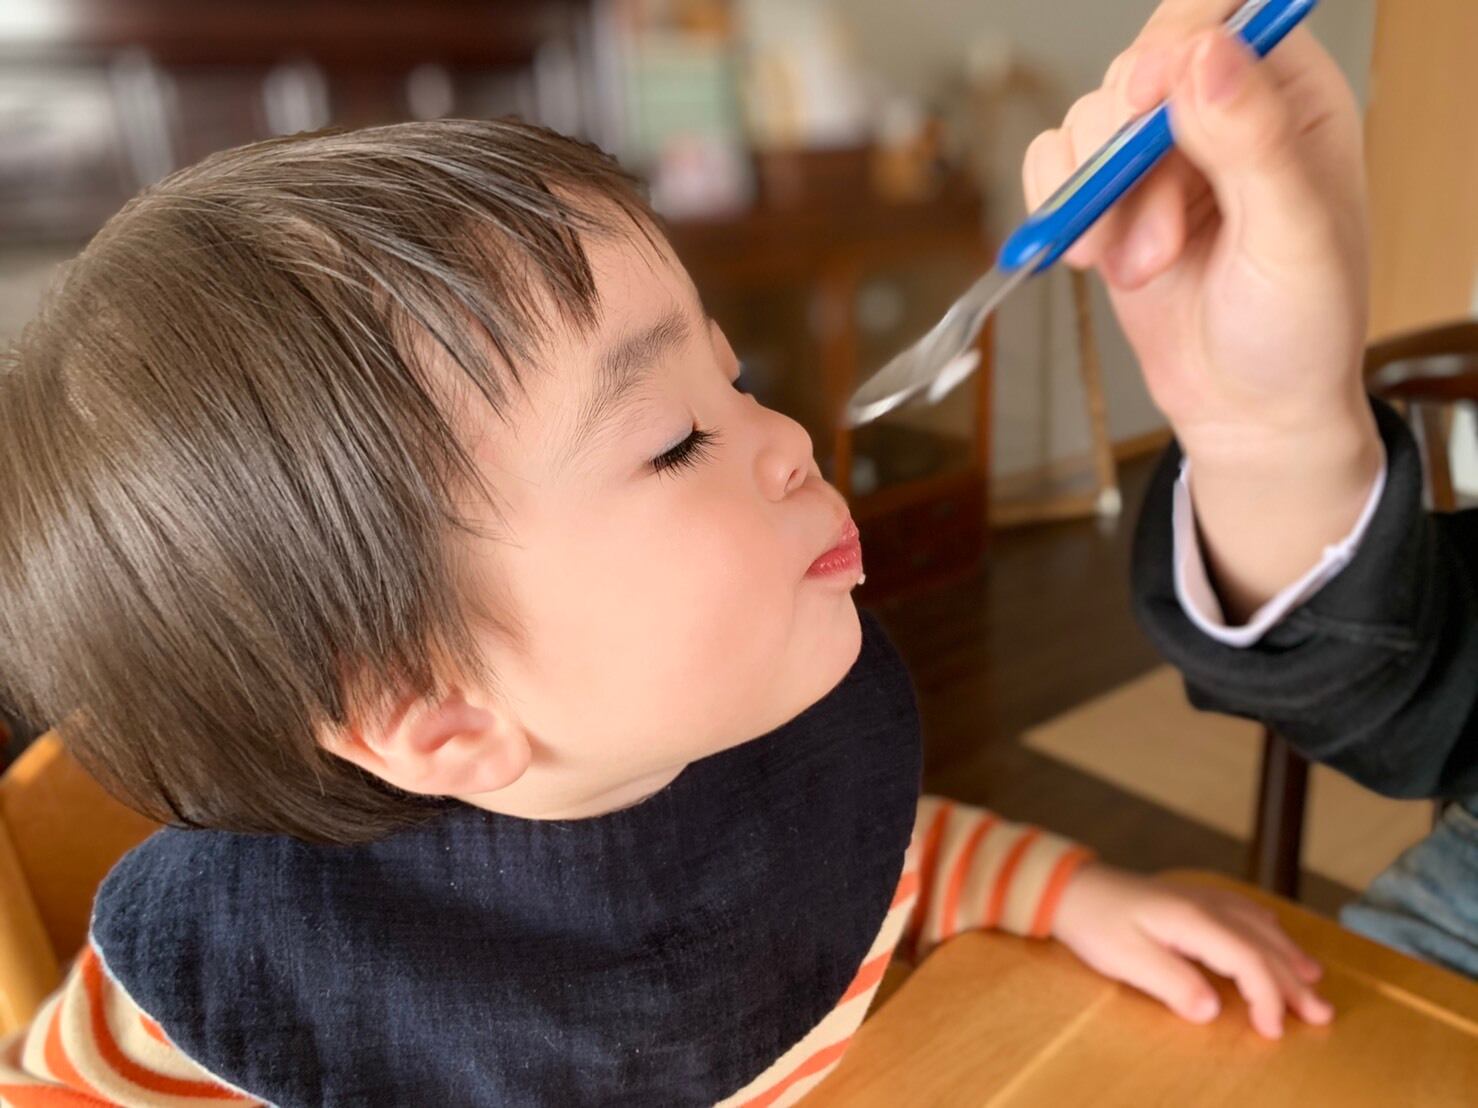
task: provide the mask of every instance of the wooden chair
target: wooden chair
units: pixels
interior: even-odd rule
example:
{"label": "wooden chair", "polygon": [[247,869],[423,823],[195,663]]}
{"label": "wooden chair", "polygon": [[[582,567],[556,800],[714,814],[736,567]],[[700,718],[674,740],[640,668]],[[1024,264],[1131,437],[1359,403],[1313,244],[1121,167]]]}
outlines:
{"label": "wooden chair", "polygon": [[67,754],[53,732],[36,739],[0,778],[0,1037],[27,1024],[43,1000],[60,984],[66,964],[81,948],[87,933],[93,896],[103,877],[120,856],[156,829],[156,824],[116,802]]}
{"label": "wooden chair", "polygon": [[[1432,510],[1453,511],[1456,500],[1447,448],[1451,429],[1452,404],[1478,401],[1478,319],[1404,333],[1371,345],[1366,351],[1364,371],[1370,392],[1403,410],[1422,451],[1427,498]],[[1263,888],[1290,898],[1297,898],[1309,771],[1308,762],[1271,729],[1265,729],[1257,811],[1248,867],[1250,879]]]}

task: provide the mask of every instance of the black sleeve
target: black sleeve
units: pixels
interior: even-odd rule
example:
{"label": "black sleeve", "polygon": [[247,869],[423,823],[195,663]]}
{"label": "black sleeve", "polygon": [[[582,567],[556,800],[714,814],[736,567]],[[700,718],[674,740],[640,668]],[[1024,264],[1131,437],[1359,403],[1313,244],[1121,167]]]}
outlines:
{"label": "black sleeve", "polygon": [[1389,461],[1385,491],[1356,555],[1343,571],[1249,648],[1226,647],[1205,635],[1183,614],[1173,581],[1172,495],[1181,453],[1172,445],[1153,478],[1136,532],[1132,572],[1136,615],[1155,645],[1184,675],[1191,700],[1197,707],[1266,721],[1309,759],[1326,763],[1376,791],[1400,797],[1459,797],[1478,794],[1478,510],[1438,516],[1423,510],[1420,455],[1403,421],[1379,401],[1374,407]]}

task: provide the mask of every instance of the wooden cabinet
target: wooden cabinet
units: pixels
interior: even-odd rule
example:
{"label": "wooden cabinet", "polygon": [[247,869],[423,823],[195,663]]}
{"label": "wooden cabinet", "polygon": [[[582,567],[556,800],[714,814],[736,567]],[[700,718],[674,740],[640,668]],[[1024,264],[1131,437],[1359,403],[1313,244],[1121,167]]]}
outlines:
{"label": "wooden cabinet", "polygon": [[577,63],[592,46],[589,0],[283,0],[43,0],[0,18],[0,242],[84,240],[129,197],[155,179],[217,150],[284,133],[336,125],[353,126],[435,115],[491,116],[514,113],[582,132],[581,108],[594,102],[592,90],[581,83],[596,67]]}

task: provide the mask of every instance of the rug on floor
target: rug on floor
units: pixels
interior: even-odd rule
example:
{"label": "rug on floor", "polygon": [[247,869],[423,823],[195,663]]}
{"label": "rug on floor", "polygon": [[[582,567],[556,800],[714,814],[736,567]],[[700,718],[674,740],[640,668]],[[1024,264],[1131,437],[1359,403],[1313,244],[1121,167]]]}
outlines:
{"label": "rug on floor", "polygon": [[[1194,710],[1187,702],[1178,673],[1170,667],[1162,667],[1027,732],[1023,739],[1028,748],[1104,780],[1123,790],[1245,841],[1251,840],[1263,733],[1258,724]],[[1374,794],[1332,770],[1316,766],[1311,774],[1303,854],[1303,867],[1358,891],[1402,852],[1430,830],[1433,806],[1427,801],[1397,801]]]}

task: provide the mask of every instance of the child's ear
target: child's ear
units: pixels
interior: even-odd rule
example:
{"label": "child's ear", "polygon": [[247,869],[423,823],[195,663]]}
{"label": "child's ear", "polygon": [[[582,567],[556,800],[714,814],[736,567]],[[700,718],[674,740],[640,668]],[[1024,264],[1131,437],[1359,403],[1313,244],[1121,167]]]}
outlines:
{"label": "child's ear", "polygon": [[343,729],[325,743],[326,749],[402,789],[419,794],[456,796],[495,791],[517,782],[531,763],[532,749],[528,734],[504,707],[459,689],[428,698],[415,696],[390,705],[359,725]]}

